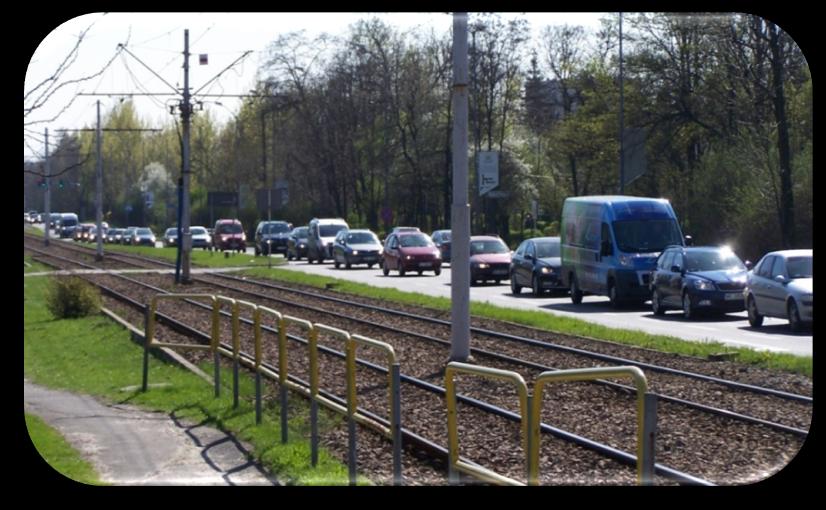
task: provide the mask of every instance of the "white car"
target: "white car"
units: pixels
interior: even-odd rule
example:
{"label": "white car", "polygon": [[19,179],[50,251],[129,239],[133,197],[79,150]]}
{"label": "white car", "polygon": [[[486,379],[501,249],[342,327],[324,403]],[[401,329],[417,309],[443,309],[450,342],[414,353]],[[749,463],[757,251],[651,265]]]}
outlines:
{"label": "white car", "polygon": [[211,237],[206,228],[201,226],[193,226],[189,228],[192,236],[192,247],[197,248],[199,247],[208,250],[211,245]]}
{"label": "white car", "polygon": [[790,327],[794,332],[800,331],[804,324],[811,324],[813,320],[813,249],[772,251],[765,255],[748,275],[744,296],[749,322],[752,327],[761,327],[764,316],[788,319]]}

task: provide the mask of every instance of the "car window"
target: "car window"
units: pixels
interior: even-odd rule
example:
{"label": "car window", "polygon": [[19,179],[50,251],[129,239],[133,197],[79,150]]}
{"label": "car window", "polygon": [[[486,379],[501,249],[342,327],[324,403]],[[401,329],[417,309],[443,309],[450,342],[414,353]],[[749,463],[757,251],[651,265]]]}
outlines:
{"label": "car window", "polygon": [[529,244],[526,248],[526,255],[529,255],[535,258],[536,258],[536,252],[534,243],[529,243]]}
{"label": "car window", "polygon": [[190,228],[191,235],[202,235],[206,234],[206,230],[204,228],[200,227],[194,227]]}
{"label": "car window", "polygon": [[483,241],[472,241],[470,244],[470,255],[504,253],[510,252],[508,248],[501,240],[485,240]]}
{"label": "car window", "polygon": [[770,276],[772,279],[777,276],[786,274],[785,267],[785,262],[783,257],[775,257],[775,262],[774,262]]}
{"label": "car window", "polygon": [[813,278],[813,257],[791,257],[786,260],[786,265],[789,278],[793,279],[800,278]]}
{"label": "car window", "polygon": [[516,254],[520,256],[524,256],[526,248],[528,241],[523,241],[518,247],[516,251]]}
{"label": "car window", "polygon": [[433,246],[432,242],[429,238],[425,236],[420,234],[414,235],[406,235],[399,238],[399,242],[402,247],[422,247]]}
{"label": "car window", "polygon": [[151,235],[151,233],[150,229],[146,228],[142,228],[137,230],[137,234],[140,235]]}
{"label": "car window", "polygon": [[319,228],[321,238],[322,237],[332,237],[336,235],[339,231],[346,228],[344,225],[321,225]]}
{"label": "car window", "polygon": [[398,238],[394,236],[391,236],[390,240],[389,238],[389,247],[392,248],[397,248],[398,246]]}
{"label": "car window", "polygon": [[293,233],[296,237],[301,238],[306,238],[308,234],[308,227],[301,227],[294,229]]}
{"label": "car window", "polygon": [[350,233],[345,236],[346,240],[349,244],[378,244],[378,240],[373,234],[367,233]]}
{"label": "car window", "polygon": [[216,232],[222,234],[237,234],[242,233],[242,226],[236,223],[232,224],[221,224],[216,228]]}
{"label": "car window", "polygon": [[544,258],[559,257],[561,256],[560,249],[560,244],[557,242],[535,242],[536,254],[536,258]]}
{"label": "car window", "polygon": [[759,277],[769,278],[771,273],[772,266],[774,262],[775,256],[770,256],[765,258],[761,262],[757,273]]}
{"label": "car window", "polygon": [[739,258],[733,253],[727,250],[703,250],[701,251],[693,251],[686,254],[686,271],[693,271],[737,270],[746,270],[745,266]]}
{"label": "car window", "polygon": [[670,265],[680,267],[681,269],[685,267],[683,261],[683,255],[680,253],[675,253],[672,264]]}

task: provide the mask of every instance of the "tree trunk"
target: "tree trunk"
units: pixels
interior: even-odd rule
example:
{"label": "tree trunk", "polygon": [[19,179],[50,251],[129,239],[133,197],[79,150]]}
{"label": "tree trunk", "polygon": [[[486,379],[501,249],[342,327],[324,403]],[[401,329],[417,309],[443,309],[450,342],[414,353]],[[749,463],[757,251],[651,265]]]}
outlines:
{"label": "tree trunk", "polygon": [[769,22],[768,25],[770,37],[771,61],[774,92],[773,96],[774,112],[778,128],[778,146],[781,195],[780,211],[782,238],[784,247],[790,249],[795,245],[793,192],[791,174],[791,160],[788,123],[785,108],[783,57],[777,26]]}

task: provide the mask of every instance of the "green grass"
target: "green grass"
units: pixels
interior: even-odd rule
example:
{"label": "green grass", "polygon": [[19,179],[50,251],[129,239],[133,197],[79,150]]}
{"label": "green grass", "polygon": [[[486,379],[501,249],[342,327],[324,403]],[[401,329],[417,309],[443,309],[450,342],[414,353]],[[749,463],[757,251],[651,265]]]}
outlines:
{"label": "green grass", "polygon": [[[684,340],[676,337],[649,334],[641,331],[612,328],[573,318],[536,311],[521,310],[496,306],[486,303],[471,302],[470,313],[475,316],[506,321],[560,333],[574,335],[652,349],[663,352],[702,357],[722,352],[737,352],[737,361],[771,369],[783,370],[812,377],[814,359],[810,356],[800,356],[730,346],[714,341],[698,342]],[[425,307],[441,311],[450,311],[451,303],[448,298],[438,297],[386,288],[380,288],[344,280],[307,274],[301,272],[275,269],[271,270],[257,268],[244,271],[246,275],[323,288],[332,283],[336,291],[375,299]]]}
{"label": "green grass", "polygon": [[63,437],[59,432],[48,425],[37,416],[25,413],[25,421],[32,443],[38,452],[49,465],[64,476],[79,482],[92,485],[103,485],[93,467],[86,461],[79,454]]}
{"label": "green grass", "polygon": [[[251,255],[234,252],[227,252],[229,257],[225,257],[224,253],[196,248],[191,251],[191,261],[193,266],[204,267],[268,267],[267,257],[256,257]],[[131,246],[108,244],[104,245],[104,251],[129,253],[166,260],[171,263],[175,263],[177,255],[177,248],[172,247],[156,248],[145,246]],[[286,263],[285,258],[273,257],[269,264],[275,266]]]}
{"label": "green grass", "polygon": [[[44,299],[47,277],[24,278],[24,375],[36,384],[97,396],[109,402],[127,403],[170,413],[196,423],[204,421],[208,425],[226,430],[252,445],[252,453],[284,483],[299,485],[328,485],[347,484],[347,468],[320,448],[318,467],[310,467],[308,407],[303,398],[293,397],[290,404],[289,442],[282,446],[277,400],[266,394],[262,424],[255,425],[254,398],[254,379],[242,374],[240,388],[241,401],[237,410],[232,407],[232,370],[222,369],[223,388],[221,398],[214,398],[212,386],[192,373],[154,357],[150,359],[149,384],[163,384],[144,393],[140,391],[143,349],[131,341],[129,332],[103,316],[66,320],[55,320],[46,309]],[[321,412],[320,431],[340,423],[338,415],[330,416]],[[210,375],[213,369],[208,363],[200,367]]]}
{"label": "green grass", "polygon": [[52,271],[53,268],[36,261],[34,261],[32,257],[24,255],[24,274],[29,273],[41,272],[48,271]]}

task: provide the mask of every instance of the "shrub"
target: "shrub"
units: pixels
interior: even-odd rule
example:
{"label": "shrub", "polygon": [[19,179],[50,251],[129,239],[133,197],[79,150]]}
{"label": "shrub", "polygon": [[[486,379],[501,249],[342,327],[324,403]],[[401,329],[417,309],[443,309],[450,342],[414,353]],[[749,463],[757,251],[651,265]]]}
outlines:
{"label": "shrub", "polygon": [[101,304],[99,292],[96,288],[87,282],[77,277],[57,277],[51,279],[46,298],[48,310],[57,318],[72,318],[83,317],[98,312]]}

